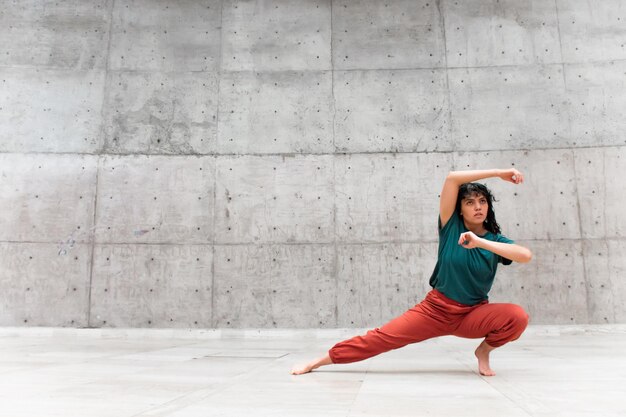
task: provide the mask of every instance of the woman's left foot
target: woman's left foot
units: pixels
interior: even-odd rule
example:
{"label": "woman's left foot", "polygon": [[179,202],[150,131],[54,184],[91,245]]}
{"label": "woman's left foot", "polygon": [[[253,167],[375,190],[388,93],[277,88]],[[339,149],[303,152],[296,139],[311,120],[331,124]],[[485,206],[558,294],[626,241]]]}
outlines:
{"label": "woman's left foot", "polygon": [[478,361],[478,365],[480,374],[484,376],[494,376],[497,374],[490,368],[489,359],[489,355],[491,351],[496,348],[490,346],[483,342],[478,347],[475,352],[475,356],[477,357]]}

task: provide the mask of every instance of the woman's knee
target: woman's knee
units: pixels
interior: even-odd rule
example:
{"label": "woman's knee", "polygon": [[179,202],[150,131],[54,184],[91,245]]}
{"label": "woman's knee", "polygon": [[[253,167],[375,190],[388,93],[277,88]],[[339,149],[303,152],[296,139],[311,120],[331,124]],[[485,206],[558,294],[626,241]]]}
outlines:
{"label": "woman's knee", "polygon": [[511,319],[515,325],[515,326],[519,328],[523,331],[527,326],[529,322],[529,316],[527,312],[520,306],[515,304],[511,304],[509,308],[509,312]]}

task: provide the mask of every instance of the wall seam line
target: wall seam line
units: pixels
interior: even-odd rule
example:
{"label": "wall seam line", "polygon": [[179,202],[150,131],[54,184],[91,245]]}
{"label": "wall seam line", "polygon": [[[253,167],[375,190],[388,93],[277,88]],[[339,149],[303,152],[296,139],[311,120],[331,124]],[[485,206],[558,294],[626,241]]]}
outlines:
{"label": "wall seam line", "polygon": [[[216,294],[215,293],[215,279],[216,235],[217,194],[218,178],[218,162],[219,154],[212,155],[214,160],[213,169],[213,211],[212,215],[213,225],[212,251],[211,270],[211,305],[210,328],[216,328],[215,305]],[[221,85],[222,77],[223,30],[223,15],[224,1],[220,1],[220,38],[219,59],[217,69],[217,92],[215,138],[215,149],[218,149],[219,140],[220,110]]]}
{"label": "wall seam line", "polygon": [[109,80],[109,71],[113,22],[113,14],[115,7],[115,0],[112,0],[110,6],[109,15],[108,41],[107,46],[106,59],[104,69],[104,81],[103,85],[100,117],[100,139],[98,142],[98,147],[96,165],[96,173],[93,206],[93,231],[90,235],[91,247],[91,256],[89,268],[89,280],[88,291],[87,308],[86,327],[93,327],[91,314],[94,267],[97,227],[98,194],[99,186],[99,176],[103,160],[102,161],[106,139],[105,134],[106,106],[106,102]]}
{"label": "wall seam line", "polygon": [[[499,149],[492,148],[482,149],[467,149],[445,150],[423,151],[385,151],[381,150],[368,152],[364,151],[359,151],[349,152],[349,156],[370,155],[392,155],[441,154],[482,154],[486,152],[527,152],[550,151],[564,151],[586,149],[599,149],[622,148],[626,147],[626,144],[613,144],[603,145],[599,145],[550,147],[546,147]],[[0,152],[0,155],[68,155],[72,156],[79,155],[90,155],[97,156],[102,155],[120,157],[158,157],[181,158],[197,157],[200,158],[241,156],[240,154],[232,153],[210,154],[183,154],[151,153],[147,154],[139,153],[122,154],[78,152],[6,152]],[[296,155],[301,156],[333,156],[338,154],[329,152],[313,153],[311,152],[307,153],[283,152],[285,153],[249,153],[244,156],[249,157],[254,157],[258,158],[269,157],[288,157]],[[337,153],[340,155],[348,155],[347,151]]]}
{"label": "wall seam line", "polygon": [[441,6],[441,0],[436,0],[437,7],[439,14],[439,19],[442,30],[443,50],[443,59],[444,61],[446,97],[447,101],[448,112],[447,135],[450,141],[452,141],[452,146],[453,152],[457,152],[457,145],[455,139],[451,137],[452,127],[452,122],[451,101],[450,97],[449,76],[449,71],[447,59],[447,53],[448,55],[447,46],[446,32],[445,21],[445,16]]}
{"label": "wall seam line", "polygon": [[585,289],[586,313],[586,322],[589,323],[591,318],[589,286],[587,269],[585,251],[585,242],[582,223],[581,205],[576,162],[576,155],[573,149],[571,151],[575,185],[576,201],[576,206],[578,218],[578,228],[581,246],[582,270]]}
{"label": "wall seam line", "polygon": [[333,39],[334,24],[333,17],[333,13],[334,7],[333,0],[330,0],[330,49],[331,71],[331,87],[332,109],[332,141],[333,149],[331,170],[332,168],[333,214],[333,262],[332,271],[335,289],[334,294],[334,317],[335,321],[333,325],[336,329],[339,324],[339,259],[337,237],[337,212],[336,183],[337,179],[336,170],[337,151],[335,126],[336,120],[336,99],[334,90],[335,72],[334,58]]}

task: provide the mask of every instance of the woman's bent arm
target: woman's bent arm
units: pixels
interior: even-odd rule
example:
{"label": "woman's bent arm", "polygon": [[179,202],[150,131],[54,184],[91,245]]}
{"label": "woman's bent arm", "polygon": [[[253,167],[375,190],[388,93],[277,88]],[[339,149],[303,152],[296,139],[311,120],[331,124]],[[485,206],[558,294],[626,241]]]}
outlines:
{"label": "woman's bent arm", "polygon": [[532,258],[532,252],[527,248],[521,245],[504,243],[500,242],[495,242],[483,239],[483,244],[478,246],[490,251],[499,255],[504,258],[511,260],[515,262],[524,263],[530,262]]}
{"label": "woman's bent arm", "polygon": [[458,244],[468,249],[479,248],[487,250],[512,261],[522,263],[529,262],[532,258],[532,252],[526,247],[516,244],[496,242],[481,238],[476,235],[472,232],[466,232],[461,234]]}
{"label": "woman's bent arm", "polygon": [[446,224],[454,212],[458,195],[459,188],[462,184],[492,177],[497,177],[515,184],[519,184],[523,182],[523,175],[515,169],[491,169],[488,170],[451,171],[445,179],[440,199],[440,216],[442,228]]}

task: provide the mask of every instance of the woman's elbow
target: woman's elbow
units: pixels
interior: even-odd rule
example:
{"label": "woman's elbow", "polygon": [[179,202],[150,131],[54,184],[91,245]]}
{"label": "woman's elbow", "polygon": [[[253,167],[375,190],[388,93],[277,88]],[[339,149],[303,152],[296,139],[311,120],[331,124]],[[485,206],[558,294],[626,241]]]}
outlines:
{"label": "woman's elbow", "polygon": [[445,182],[459,186],[461,185],[461,182],[459,178],[459,173],[455,171],[449,171],[445,179]]}
{"label": "woman's elbow", "polygon": [[520,258],[518,261],[518,262],[523,263],[527,263],[531,261],[533,256],[532,252],[528,249],[524,248],[525,250],[520,254]]}

